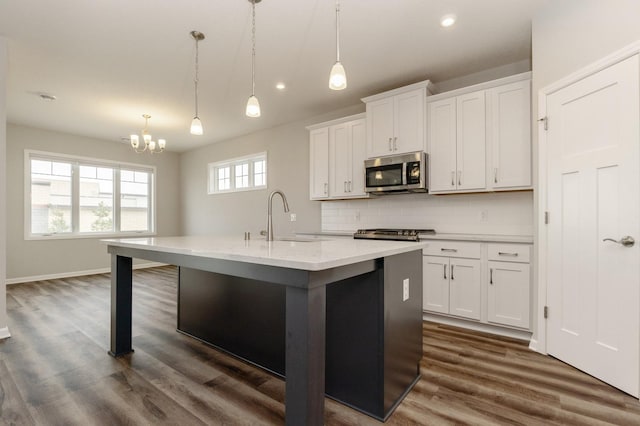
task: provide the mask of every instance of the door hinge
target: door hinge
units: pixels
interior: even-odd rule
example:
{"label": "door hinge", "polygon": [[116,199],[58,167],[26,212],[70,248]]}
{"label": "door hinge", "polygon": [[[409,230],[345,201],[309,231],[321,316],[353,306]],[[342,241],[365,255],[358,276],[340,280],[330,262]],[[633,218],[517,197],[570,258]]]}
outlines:
{"label": "door hinge", "polygon": [[548,306],[544,306],[543,311],[543,315],[546,320],[548,317]]}
{"label": "door hinge", "polygon": [[540,121],[543,122],[545,132],[547,129],[548,131],[548,117],[546,116],[539,119],[538,118],[539,123]]}
{"label": "door hinge", "polygon": [[544,222],[545,224],[549,224],[550,218],[550,213],[547,211],[545,211],[544,214]]}

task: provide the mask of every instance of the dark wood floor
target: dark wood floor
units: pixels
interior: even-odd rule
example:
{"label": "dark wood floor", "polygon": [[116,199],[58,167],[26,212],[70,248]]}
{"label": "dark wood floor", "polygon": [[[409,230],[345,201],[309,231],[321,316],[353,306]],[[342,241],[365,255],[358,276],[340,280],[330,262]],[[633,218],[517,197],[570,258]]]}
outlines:
{"label": "dark wood floor", "polygon": [[[284,381],[217,351],[175,331],[176,293],[176,270],[172,266],[134,272],[134,354],[118,359],[107,356],[109,341],[110,278],[107,274],[7,286],[7,304],[11,337],[0,343],[0,420],[1,424],[74,425],[146,425],[150,424],[195,425],[276,425],[284,422]],[[638,401],[554,359],[531,352],[522,342],[425,322],[423,346],[422,379],[386,423],[392,425],[430,425],[463,424],[478,425],[599,424],[640,425],[640,405]],[[325,412],[327,425],[380,425],[377,421],[328,399]]]}

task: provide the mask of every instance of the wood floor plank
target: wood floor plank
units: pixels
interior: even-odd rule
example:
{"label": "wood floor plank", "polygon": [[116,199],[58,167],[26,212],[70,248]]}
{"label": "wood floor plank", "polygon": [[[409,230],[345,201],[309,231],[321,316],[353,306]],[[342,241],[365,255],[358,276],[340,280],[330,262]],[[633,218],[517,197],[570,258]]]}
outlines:
{"label": "wood floor plank", "polygon": [[[12,337],[0,342],[0,424],[55,425],[280,425],[284,423],[284,383],[282,379],[226,354],[176,331],[177,269],[169,266],[134,271],[133,353],[117,359],[108,356],[110,316],[110,276],[105,274],[11,285],[7,287],[7,310]],[[432,323],[424,322],[423,330],[422,378],[387,421],[387,425],[640,425],[640,403],[635,399],[553,358],[532,352],[523,341]],[[325,424],[333,426],[369,426],[382,424],[372,418],[328,398],[325,402]]]}

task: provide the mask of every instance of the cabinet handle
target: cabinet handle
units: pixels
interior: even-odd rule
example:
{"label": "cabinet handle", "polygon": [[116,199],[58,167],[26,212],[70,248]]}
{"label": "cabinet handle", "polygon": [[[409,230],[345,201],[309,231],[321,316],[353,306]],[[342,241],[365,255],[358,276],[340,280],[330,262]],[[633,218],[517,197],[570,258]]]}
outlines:
{"label": "cabinet handle", "polygon": [[461,186],[462,185],[461,181],[461,177],[462,171],[458,171],[458,186]]}
{"label": "cabinet handle", "polygon": [[453,253],[457,252],[457,249],[441,248],[440,250],[443,252],[455,252]]}
{"label": "cabinet handle", "polygon": [[348,181],[348,188],[349,192],[353,192],[352,185],[352,181]]}
{"label": "cabinet handle", "polygon": [[494,183],[498,183],[498,168],[494,168]]}
{"label": "cabinet handle", "polygon": [[454,280],[454,266],[452,263],[451,268],[451,280]]}
{"label": "cabinet handle", "polygon": [[445,264],[443,264],[443,277],[446,281],[447,277],[446,271],[447,269],[447,265]]}
{"label": "cabinet handle", "polygon": [[397,149],[397,137],[394,137],[393,140],[393,146],[395,152]]}
{"label": "cabinet handle", "polygon": [[518,255],[518,253],[517,252],[513,253],[507,252],[498,252],[498,255],[503,256],[508,256],[517,257]]}
{"label": "cabinet handle", "polygon": [[324,183],[324,194],[327,195],[328,193],[328,183]]}
{"label": "cabinet handle", "polygon": [[343,190],[345,193],[348,192],[347,187],[347,181],[344,181],[343,184]]}
{"label": "cabinet handle", "polygon": [[451,186],[455,186],[455,171],[452,171],[451,174]]}
{"label": "cabinet handle", "polygon": [[493,285],[493,268],[490,268],[490,284]]}
{"label": "cabinet handle", "polygon": [[393,150],[392,145],[392,138],[390,137],[388,141],[389,145],[389,151],[392,151]]}

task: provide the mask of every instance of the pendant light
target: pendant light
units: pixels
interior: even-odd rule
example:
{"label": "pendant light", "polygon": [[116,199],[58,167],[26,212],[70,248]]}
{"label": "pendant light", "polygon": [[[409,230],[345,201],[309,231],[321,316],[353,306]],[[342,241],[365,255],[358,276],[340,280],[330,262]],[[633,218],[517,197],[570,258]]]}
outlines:
{"label": "pendant light", "polygon": [[255,95],[255,4],[260,2],[262,0],[248,0],[252,5],[252,72],[252,93],[248,100],[246,107],[246,115],[249,117],[256,118],[261,116],[259,101]]}
{"label": "pendant light", "polygon": [[339,0],[336,0],[336,61],[332,68],[330,73],[329,84],[329,88],[333,90],[342,90],[347,87],[347,83],[346,74],[343,66],[340,61],[339,31],[339,13],[340,9]]}
{"label": "pendant light", "polygon": [[195,75],[194,80],[195,102],[195,115],[192,121],[190,129],[190,133],[194,135],[203,135],[203,127],[200,119],[198,113],[198,90],[199,62],[199,54],[198,43],[205,38],[204,34],[198,31],[191,31],[190,33],[195,41],[196,50],[195,61]]}

